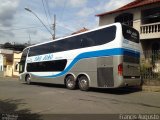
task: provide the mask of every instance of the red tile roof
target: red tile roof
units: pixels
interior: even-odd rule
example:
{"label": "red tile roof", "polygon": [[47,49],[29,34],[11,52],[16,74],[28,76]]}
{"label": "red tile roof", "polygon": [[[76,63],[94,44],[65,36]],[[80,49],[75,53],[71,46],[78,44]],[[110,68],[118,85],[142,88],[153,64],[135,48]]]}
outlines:
{"label": "red tile roof", "polygon": [[90,30],[88,29],[84,27],[84,28],[73,33],[70,35],[77,34],[83,32]]}
{"label": "red tile roof", "polygon": [[103,13],[95,15],[99,17],[102,16],[104,16],[105,15],[114,13],[127,10],[132,8],[141,7],[142,6],[151,4],[156,3],[160,3],[160,0],[136,0],[130,3],[115,10]]}

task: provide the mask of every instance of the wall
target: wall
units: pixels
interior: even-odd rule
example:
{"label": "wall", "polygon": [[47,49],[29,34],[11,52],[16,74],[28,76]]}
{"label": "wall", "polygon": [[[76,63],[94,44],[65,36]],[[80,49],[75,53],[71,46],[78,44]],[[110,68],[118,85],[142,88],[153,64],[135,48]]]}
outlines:
{"label": "wall", "polygon": [[7,65],[6,69],[5,76],[12,77],[13,69],[12,70],[12,65]]}
{"label": "wall", "polygon": [[13,50],[4,49],[0,49],[0,53],[3,54],[13,54]]}
{"label": "wall", "polygon": [[115,21],[115,17],[116,17],[121,14],[124,13],[132,13],[134,15],[133,22],[133,27],[138,30],[140,31],[140,22],[141,24],[140,20],[141,16],[140,8],[134,8],[136,9],[125,10],[127,11],[119,12],[115,13],[102,16],[99,18],[99,26],[110,24],[114,23]]}
{"label": "wall", "polygon": [[3,65],[4,67],[3,62],[3,56],[4,55],[0,54],[0,77],[3,77],[4,74],[3,69],[4,71]]}
{"label": "wall", "polygon": [[[160,7],[160,3],[155,3],[157,4],[153,4],[145,6],[132,9],[127,10],[122,12],[119,12],[111,14],[106,15],[99,17],[99,24],[100,26],[114,23],[115,21],[115,17],[116,17],[121,14],[124,13],[132,13],[134,15],[133,18],[133,27],[137,30],[138,30],[140,34],[141,44],[140,42],[141,52],[145,50],[151,50],[151,47],[155,40],[155,38],[157,42],[158,41],[157,38],[160,38],[160,32],[154,33],[141,34],[141,31],[140,30],[142,25],[141,24],[141,19],[145,19],[143,18],[141,18],[141,11],[148,9]],[[160,40],[159,43],[160,45]],[[146,49],[143,49],[144,48]]]}
{"label": "wall", "polygon": [[18,62],[19,64],[22,53],[14,53],[13,58],[13,67],[12,65],[13,73],[14,78],[15,77],[19,76],[19,67]]}

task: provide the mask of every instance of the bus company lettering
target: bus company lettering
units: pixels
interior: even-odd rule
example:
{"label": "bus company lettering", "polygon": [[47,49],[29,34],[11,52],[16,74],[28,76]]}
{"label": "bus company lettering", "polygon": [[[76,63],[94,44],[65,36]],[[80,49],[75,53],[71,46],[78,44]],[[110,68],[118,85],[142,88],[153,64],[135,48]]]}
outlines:
{"label": "bus company lettering", "polygon": [[127,30],[127,33],[131,35],[131,37],[135,38],[136,40],[138,35],[134,32],[130,31],[132,30]]}
{"label": "bus company lettering", "polygon": [[43,56],[36,56],[34,60],[34,62],[38,62],[41,61],[42,57]]}
{"label": "bus company lettering", "polygon": [[47,61],[54,59],[53,58],[53,54],[48,54],[44,55],[37,56],[34,58],[34,62]]}
{"label": "bus company lettering", "polygon": [[54,59],[53,58],[53,54],[48,54],[43,57],[43,61],[46,61]]}

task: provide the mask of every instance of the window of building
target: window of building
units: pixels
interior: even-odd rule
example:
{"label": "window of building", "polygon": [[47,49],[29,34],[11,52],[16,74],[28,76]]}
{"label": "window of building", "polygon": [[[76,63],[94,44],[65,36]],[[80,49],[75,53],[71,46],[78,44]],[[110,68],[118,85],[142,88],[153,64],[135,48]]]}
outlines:
{"label": "window of building", "polygon": [[158,8],[147,9],[142,11],[141,16],[141,20],[142,24],[148,24],[153,23],[160,22],[160,7],[156,7]]}
{"label": "window of building", "polygon": [[14,70],[18,72],[19,70],[19,64],[17,63],[16,62]]}
{"label": "window of building", "polygon": [[119,15],[115,18],[115,22],[119,22],[126,25],[133,27],[133,14],[131,13],[123,13]]}

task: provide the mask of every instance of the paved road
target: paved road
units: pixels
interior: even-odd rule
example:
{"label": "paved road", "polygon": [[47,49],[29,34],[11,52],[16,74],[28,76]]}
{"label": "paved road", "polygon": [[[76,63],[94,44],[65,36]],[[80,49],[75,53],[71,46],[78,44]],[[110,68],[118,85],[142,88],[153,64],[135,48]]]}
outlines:
{"label": "paved road", "polygon": [[40,84],[28,85],[20,83],[18,80],[9,78],[4,79],[0,78],[0,112],[9,112],[14,113],[12,112],[24,113],[24,114],[28,113],[32,113],[33,115],[40,114],[79,114],[83,113],[88,114],[117,114],[132,113],[136,114],[143,113],[147,114],[150,113],[156,113],[160,114],[160,92],[147,92],[137,91],[134,89],[131,90],[127,89],[100,89],[92,88],[89,92],[85,92],[78,90],[70,90],[66,89],[63,85],[56,85]]}

